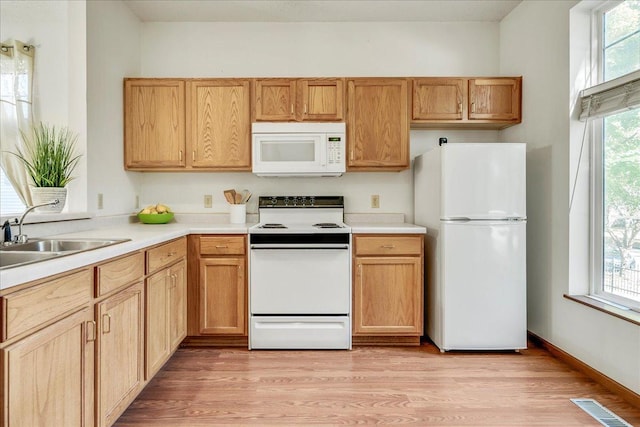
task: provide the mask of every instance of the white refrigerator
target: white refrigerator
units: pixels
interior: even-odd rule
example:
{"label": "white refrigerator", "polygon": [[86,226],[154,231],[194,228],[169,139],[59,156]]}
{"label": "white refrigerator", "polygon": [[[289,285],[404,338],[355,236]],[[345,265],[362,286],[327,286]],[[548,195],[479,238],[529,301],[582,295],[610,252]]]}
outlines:
{"label": "white refrigerator", "polygon": [[515,350],[527,348],[526,308],[526,146],[522,143],[449,143],[433,149],[417,157],[414,162],[414,222],[427,228],[425,259],[425,317],[427,334],[441,351],[456,350]]}

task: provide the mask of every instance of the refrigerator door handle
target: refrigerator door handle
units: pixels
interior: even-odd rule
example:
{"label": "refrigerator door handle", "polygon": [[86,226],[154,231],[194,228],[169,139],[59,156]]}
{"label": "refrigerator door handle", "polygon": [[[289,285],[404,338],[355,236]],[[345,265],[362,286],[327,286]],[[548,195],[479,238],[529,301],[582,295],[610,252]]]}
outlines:
{"label": "refrigerator door handle", "polygon": [[445,217],[440,220],[447,222],[470,222],[471,220],[471,218],[467,217]]}

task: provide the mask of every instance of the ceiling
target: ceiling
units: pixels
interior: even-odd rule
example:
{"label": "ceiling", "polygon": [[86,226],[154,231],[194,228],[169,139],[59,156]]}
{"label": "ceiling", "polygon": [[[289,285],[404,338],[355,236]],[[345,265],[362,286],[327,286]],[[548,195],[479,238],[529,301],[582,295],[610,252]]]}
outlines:
{"label": "ceiling", "polygon": [[143,22],[324,22],[406,22],[410,21],[427,22],[475,22],[479,21],[498,22],[511,12],[522,0],[122,0]]}

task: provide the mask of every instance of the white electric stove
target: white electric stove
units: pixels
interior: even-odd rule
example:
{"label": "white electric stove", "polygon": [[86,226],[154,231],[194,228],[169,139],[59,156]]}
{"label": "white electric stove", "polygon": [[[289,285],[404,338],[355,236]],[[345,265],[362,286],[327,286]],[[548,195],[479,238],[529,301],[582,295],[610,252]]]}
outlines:
{"label": "white electric stove", "polygon": [[259,200],[260,223],[249,229],[250,259],[249,292],[249,349],[351,349],[351,229],[343,223],[344,205],[343,196],[261,196]]}

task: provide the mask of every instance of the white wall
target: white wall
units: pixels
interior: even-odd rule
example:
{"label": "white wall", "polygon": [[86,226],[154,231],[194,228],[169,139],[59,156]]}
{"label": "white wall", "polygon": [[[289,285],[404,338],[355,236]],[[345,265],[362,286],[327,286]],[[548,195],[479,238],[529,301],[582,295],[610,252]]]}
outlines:
{"label": "white wall", "polygon": [[[570,64],[570,27],[570,10],[576,1],[545,2],[525,0],[500,23],[500,72],[506,75],[523,74],[523,124],[504,130],[502,138],[522,141],[528,144],[527,178],[528,232],[528,329],[637,393],[640,393],[640,327],[563,298],[570,290],[585,289],[584,283],[573,283],[584,279],[584,275],[569,274],[570,264],[577,261],[569,256],[584,256],[586,251],[570,252],[570,223],[569,200],[577,162],[576,140],[583,127],[570,118],[578,84],[585,81],[581,68]],[[585,204],[585,192],[579,192],[577,204]],[[577,206],[576,211],[586,215],[584,207]],[[571,220],[575,221],[577,216],[572,214]],[[574,44],[577,49],[585,48]]]}
{"label": "white wall", "polygon": [[[132,213],[135,209],[135,197],[139,194],[141,178],[139,173],[125,172],[123,157],[123,76],[138,76],[140,72],[140,24],[138,19],[121,1],[89,1],[87,5],[87,89],[88,152],[89,168],[87,177],[89,210],[100,216]],[[99,211],[97,203],[98,194],[102,194],[104,208]]]}
{"label": "white wall", "polygon": [[[23,1],[3,0],[0,4],[0,38],[4,41],[16,39],[36,46],[34,81],[34,115],[36,119],[58,126],[68,126],[73,132],[78,134],[77,152],[84,155],[86,151],[86,37],[85,1]],[[74,175],[78,178],[69,184],[69,193],[66,209],[74,211],[86,211],[86,182],[87,156],[82,156]]]}
{"label": "white wall", "polygon": [[[156,23],[142,23],[141,67],[143,77],[161,77],[360,76],[489,76],[498,74],[498,49],[499,35],[497,23],[207,23]],[[144,173],[142,179],[141,204],[165,202],[179,212],[227,212],[222,192],[226,188],[247,188],[256,194],[344,194],[347,212],[404,213],[408,221],[412,219],[413,203],[411,171],[396,173],[348,173],[340,178],[292,179],[258,178],[249,173],[203,173],[181,174]],[[439,136],[447,136],[450,142],[474,140],[489,141],[498,139],[498,131],[411,131],[412,156],[436,145]],[[369,208],[371,194],[380,194],[380,209]],[[213,209],[203,209],[204,194],[213,194]],[[255,212],[255,204],[251,204],[248,211]]]}

